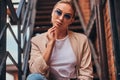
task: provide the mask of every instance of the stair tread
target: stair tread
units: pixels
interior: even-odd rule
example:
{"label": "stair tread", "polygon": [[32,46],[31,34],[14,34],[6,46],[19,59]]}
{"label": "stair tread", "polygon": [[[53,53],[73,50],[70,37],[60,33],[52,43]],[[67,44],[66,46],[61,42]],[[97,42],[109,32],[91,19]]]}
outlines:
{"label": "stair tread", "polygon": [[[35,21],[35,25],[50,25],[48,24],[52,25],[51,24],[50,20],[46,20],[48,21]],[[75,20],[75,22],[70,25],[72,25],[77,26],[75,25],[80,25],[80,24],[79,20]]]}
{"label": "stair tread", "polygon": [[36,15],[47,15],[51,14],[52,10],[46,10],[44,11],[38,11],[37,10]]}
{"label": "stair tread", "polygon": [[[38,27],[34,28],[34,31],[37,32],[45,32],[52,26],[36,26]],[[69,29],[72,30],[80,30],[81,32],[82,28],[79,26],[69,26]]]}

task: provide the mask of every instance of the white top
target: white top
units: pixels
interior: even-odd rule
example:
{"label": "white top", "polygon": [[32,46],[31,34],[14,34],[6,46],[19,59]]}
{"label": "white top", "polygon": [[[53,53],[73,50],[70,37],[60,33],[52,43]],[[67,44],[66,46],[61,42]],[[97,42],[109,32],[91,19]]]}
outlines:
{"label": "white top", "polygon": [[60,80],[62,79],[58,79],[58,77],[59,78],[64,78],[64,80],[69,80],[66,78],[76,78],[75,68],[76,62],[77,62],[76,57],[71,46],[70,40],[69,39],[67,35],[64,39],[57,39],[54,47],[53,50],[50,61],[50,64],[51,62],[50,67],[52,69],[50,69],[54,76],[55,75],[57,78],[57,79],[58,80]]}

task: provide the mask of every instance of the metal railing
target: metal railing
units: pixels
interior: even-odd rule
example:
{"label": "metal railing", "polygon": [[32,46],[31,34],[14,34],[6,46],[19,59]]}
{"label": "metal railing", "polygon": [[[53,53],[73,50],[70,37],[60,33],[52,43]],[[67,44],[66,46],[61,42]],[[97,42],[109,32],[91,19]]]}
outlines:
{"label": "metal railing", "polygon": [[73,0],[74,4],[76,8],[76,10],[78,14],[79,19],[81,23],[81,27],[83,28],[84,34],[88,37],[90,46],[92,52],[92,56],[94,60],[95,65],[97,70],[97,73],[100,80],[101,76],[101,68],[100,63],[99,63],[97,54],[94,46],[92,42],[89,37],[90,37],[90,33],[92,32],[92,29],[94,25],[96,17],[95,10],[95,8],[93,8],[92,12],[92,16],[91,14],[90,19],[88,25],[85,25],[82,15],[82,12],[81,12],[77,1],[79,0]]}
{"label": "metal railing", "polygon": [[[18,64],[14,59],[12,55],[11,57],[11,53],[8,51],[3,52],[6,54],[2,54],[0,55],[4,55],[4,56],[1,61],[0,64],[0,76],[3,74],[1,74],[3,70],[4,69],[6,69],[4,67],[6,64],[6,60],[8,56],[10,59],[17,68],[18,70],[18,80],[25,80],[27,75],[28,67],[29,52],[30,50],[30,40],[32,36],[34,24],[35,18],[36,8],[35,10],[36,5],[36,1],[38,0],[28,0],[28,2],[25,1],[27,0],[22,0],[19,2],[19,6],[15,12],[15,7],[14,9],[13,4],[11,0],[4,0],[6,1],[4,2],[8,4],[1,3],[5,6],[8,6],[8,8],[10,11],[13,21],[15,21],[17,25],[16,25],[18,29],[17,36],[15,34],[13,30],[12,29],[12,25],[11,27],[10,23],[5,23],[4,27],[3,28],[0,33],[0,41],[3,37],[5,33],[6,35],[6,31],[8,28],[11,33],[13,37],[16,42],[18,49]],[[5,78],[3,78],[0,80],[5,80]],[[6,73],[6,70],[3,71],[5,72],[3,73]],[[23,58],[23,62],[22,63],[22,58]],[[23,57],[22,56],[23,53]],[[3,77],[5,77],[4,75]]]}

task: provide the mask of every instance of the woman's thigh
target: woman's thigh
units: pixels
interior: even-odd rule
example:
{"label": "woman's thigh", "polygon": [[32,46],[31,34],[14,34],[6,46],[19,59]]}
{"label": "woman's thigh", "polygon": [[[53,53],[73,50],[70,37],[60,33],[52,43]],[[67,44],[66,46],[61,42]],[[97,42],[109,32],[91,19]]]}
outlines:
{"label": "woman's thigh", "polygon": [[47,80],[45,76],[41,75],[42,74],[32,73],[34,74],[29,74],[27,78],[27,80]]}

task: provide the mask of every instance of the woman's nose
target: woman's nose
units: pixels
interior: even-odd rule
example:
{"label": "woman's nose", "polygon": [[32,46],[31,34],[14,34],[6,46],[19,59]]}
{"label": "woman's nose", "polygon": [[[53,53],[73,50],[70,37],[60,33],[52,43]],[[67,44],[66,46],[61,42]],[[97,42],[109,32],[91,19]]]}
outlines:
{"label": "woman's nose", "polygon": [[64,15],[60,15],[59,18],[61,20],[65,19],[64,18]]}

